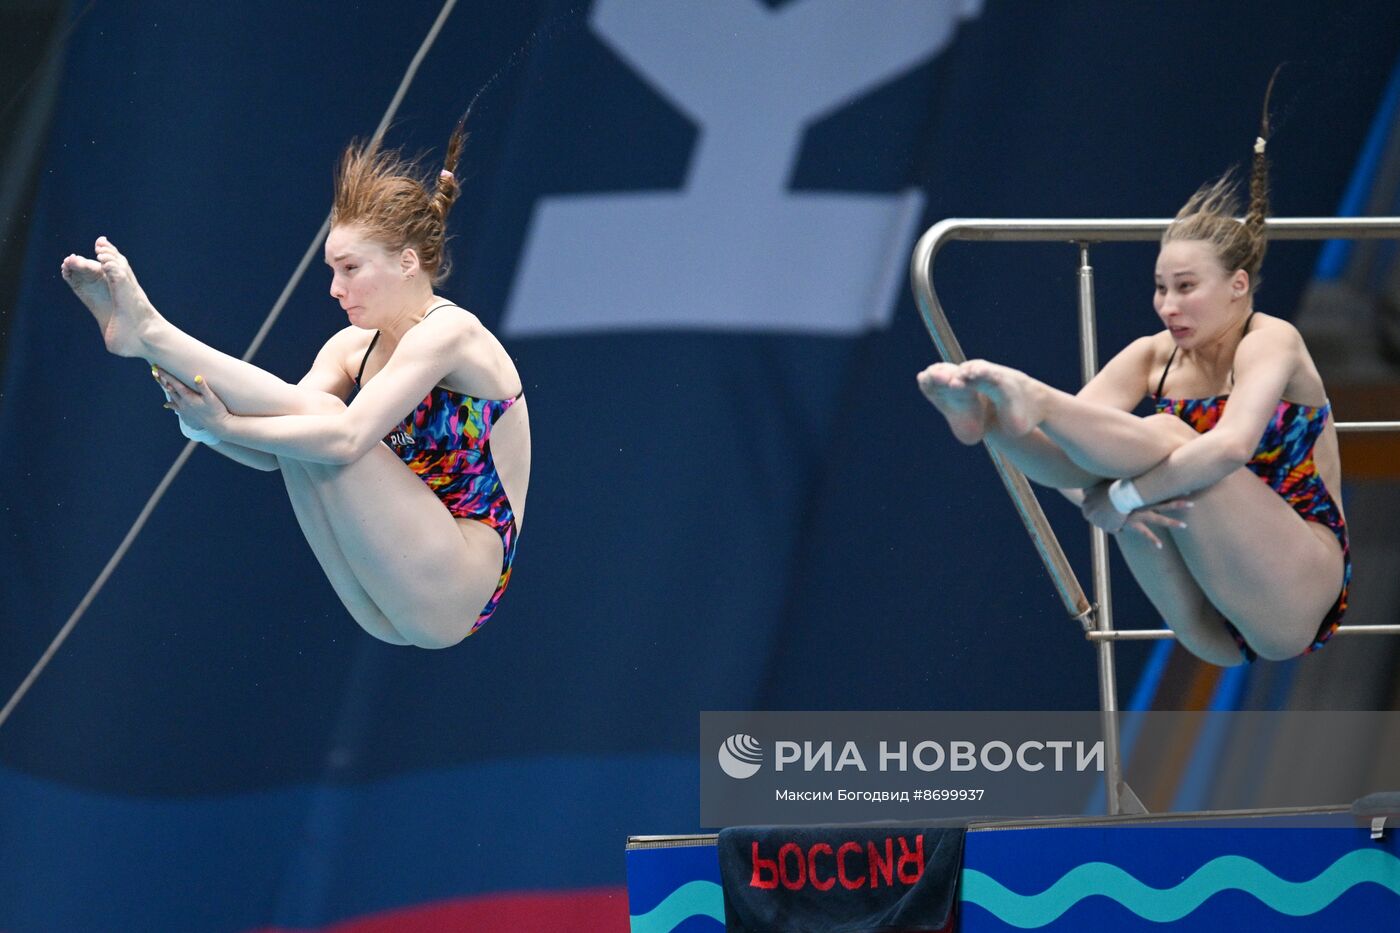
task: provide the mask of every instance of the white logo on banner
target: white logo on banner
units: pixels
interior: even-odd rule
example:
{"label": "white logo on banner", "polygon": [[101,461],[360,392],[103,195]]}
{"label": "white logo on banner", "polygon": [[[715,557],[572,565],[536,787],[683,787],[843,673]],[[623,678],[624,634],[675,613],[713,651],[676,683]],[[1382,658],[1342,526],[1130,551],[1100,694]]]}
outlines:
{"label": "white logo on banner", "polygon": [[736,779],[746,779],[753,776],[760,768],[763,756],[762,747],[758,740],[747,734],[735,734],[727,738],[718,751],[718,759],[721,769],[730,777]]}
{"label": "white logo on banner", "polygon": [[806,127],[946,48],[960,20],[977,14],[982,0],[807,0],[773,11],[754,0],[599,0],[590,16],[593,30],[666,99],[700,126],[686,182],[678,192],[633,192],[547,197],[537,205],[502,326],[507,335],[539,335],[601,330],[684,329],[854,334],[889,323],[923,206],[922,191],[913,188],[897,195],[787,191]]}

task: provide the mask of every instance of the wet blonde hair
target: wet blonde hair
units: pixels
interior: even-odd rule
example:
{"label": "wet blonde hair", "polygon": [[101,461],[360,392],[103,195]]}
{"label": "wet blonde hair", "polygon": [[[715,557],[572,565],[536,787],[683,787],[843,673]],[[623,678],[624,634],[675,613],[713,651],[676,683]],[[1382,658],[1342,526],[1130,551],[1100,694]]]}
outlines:
{"label": "wet blonde hair", "polygon": [[1278,72],[1276,68],[1267,88],[1248,181],[1248,205],[1242,223],[1236,219],[1240,209],[1239,184],[1234,170],[1198,189],[1178,212],[1162,237],[1162,244],[1178,240],[1203,241],[1211,244],[1217,259],[1227,274],[1242,269],[1248,274],[1251,296],[1261,283],[1260,271],[1267,248],[1265,219],[1269,211],[1269,164],[1265,149],[1270,134],[1269,117],[1269,101]]}
{"label": "wet blonde hair", "polygon": [[435,180],[426,178],[416,161],[405,158],[400,151],[385,151],[374,143],[352,142],[343,153],[335,177],[335,189],[331,220],[332,226],[363,226],[369,238],[394,253],[411,247],[434,285],[440,285],[450,273],[451,262],[446,250],[446,219],[461,189],[455,174],[466,136],[463,117],[450,136],[442,169]]}

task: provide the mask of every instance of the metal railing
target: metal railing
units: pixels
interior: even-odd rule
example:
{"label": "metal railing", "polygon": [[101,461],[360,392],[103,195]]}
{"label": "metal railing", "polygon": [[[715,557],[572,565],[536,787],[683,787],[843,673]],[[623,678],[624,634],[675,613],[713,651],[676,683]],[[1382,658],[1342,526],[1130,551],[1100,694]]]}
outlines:
{"label": "metal railing", "polygon": [[[927,230],[917,243],[911,259],[911,279],[917,305],[940,356],[946,362],[962,363],[966,358],[933,287],[933,264],[941,248],[950,241],[1063,242],[1078,247],[1079,309],[1082,378],[1086,383],[1098,370],[1093,271],[1089,261],[1089,246],[1106,242],[1157,241],[1170,222],[1164,219],[1087,220],[971,220],[947,219]],[[1143,812],[1144,808],[1123,779],[1119,745],[1117,687],[1112,643],[1125,640],[1174,639],[1170,629],[1120,630],[1113,629],[1107,534],[1094,527],[1090,543],[1095,601],[1087,598],[1025,476],[988,446],[989,453],[1056,588],[1067,612],[1082,624],[1087,639],[1096,644],[1105,751],[1105,775],[1108,813]],[[1266,223],[1270,240],[1400,239],[1400,217],[1373,218],[1270,218]],[[1335,635],[1400,635],[1400,625],[1343,626]],[[1338,431],[1363,432],[1400,430],[1400,422],[1337,423]]]}

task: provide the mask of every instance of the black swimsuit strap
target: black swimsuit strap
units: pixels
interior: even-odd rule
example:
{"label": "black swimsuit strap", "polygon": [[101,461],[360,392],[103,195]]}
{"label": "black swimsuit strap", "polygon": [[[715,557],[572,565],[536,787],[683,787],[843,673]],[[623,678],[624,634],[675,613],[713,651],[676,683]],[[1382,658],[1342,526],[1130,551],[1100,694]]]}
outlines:
{"label": "black swimsuit strap", "polygon": [[1166,376],[1175,357],[1179,348],[1174,346],[1173,350],[1164,369],[1153,397],[1154,400],[1160,400],[1162,396],[1162,392]]}
{"label": "black swimsuit strap", "polygon": [[356,388],[360,386],[362,377],[369,357],[377,342],[380,336],[380,332],[376,331],[362,359],[360,367],[355,379]]}
{"label": "black swimsuit strap", "polygon": [[[1162,397],[1162,393],[1166,376],[1180,347],[1174,347],[1166,366],[1164,369],[1155,392],[1153,395],[1154,400],[1158,400]],[[1258,311],[1251,311],[1245,322],[1242,334],[1247,334],[1253,317]],[[1233,387],[1234,378],[1232,366],[1230,373],[1231,386]]]}

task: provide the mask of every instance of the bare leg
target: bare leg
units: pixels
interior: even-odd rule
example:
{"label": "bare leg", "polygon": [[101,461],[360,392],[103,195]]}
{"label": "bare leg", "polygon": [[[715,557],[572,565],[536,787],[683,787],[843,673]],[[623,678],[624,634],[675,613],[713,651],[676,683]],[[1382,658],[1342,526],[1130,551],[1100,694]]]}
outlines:
{"label": "bare leg", "polygon": [[325,393],[293,385],[257,367],[209,347],[173,326],[158,313],[139,285],[127,259],[104,237],[96,242],[97,261],[69,255],[63,262],[63,276],[97,320],[107,348],[116,355],[145,358],[190,386],[200,374],[217,390],[232,412],[248,416],[324,413],[336,410],[341,401]]}
{"label": "bare leg", "polygon": [[1016,370],[979,360],[966,362],[961,368],[965,381],[983,393],[994,407],[996,419],[1008,440],[1028,435],[1038,429],[1075,464],[1093,476],[1107,479],[1137,476],[1159,463],[1181,444],[1172,434],[1159,430],[1152,418],[1140,418],[1128,412],[1084,400],[1049,386]]}
{"label": "bare leg", "polygon": [[[337,466],[279,458],[293,506],[306,537],[342,602],[361,626],[380,640],[429,648],[451,647],[468,635],[499,580],[504,545],[496,532],[480,522],[452,518],[435,495],[382,443],[352,464]],[[530,450],[528,416],[523,399],[493,427],[492,440],[497,467],[516,513],[518,532],[527,491]]]}
{"label": "bare leg", "polygon": [[347,610],[359,625],[373,637],[394,645],[409,645],[409,640],[403,637],[369,596],[358,580],[336,541],[324,504],[320,500],[303,462],[278,457],[280,468],[293,508],[303,532],[334,590]]}
{"label": "bare leg", "polygon": [[[358,461],[344,466],[284,461],[284,466],[307,480],[292,494],[308,491],[323,523],[302,521],[308,537],[321,559],[333,584],[361,625],[383,638],[372,626],[386,625],[408,643],[427,648],[448,647],[469,635],[482,608],[495,590],[501,570],[503,544],[498,534],[483,523],[451,517],[437,497],[386,446],[378,445]],[[530,455],[528,411],[522,399],[493,426],[491,441],[498,472],[515,511],[517,532],[521,526],[528,487]],[[327,538],[324,550],[314,535]]]}
{"label": "bare leg", "polygon": [[480,522],[453,519],[430,489],[386,447],[379,444],[360,459],[345,466],[301,463],[320,502],[339,550],[358,584],[400,635],[416,646],[432,648],[449,647],[467,637],[481,609],[494,591],[501,570],[502,542],[496,532]]}
{"label": "bare leg", "polygon": [[1224,625],[1225,619],[1211,602],[1188,567],[1173,538],[1163,534],[1163,546],[1160,550],[1134,532],[1122,532],[1116,536],[1120,551],[1139,585],[1183,647],[1206,662],[1224,667],[1242,664],[1243,657],[1235,641]]}
{"label": "bare leg", "polygon": [[1340,545],[1331,532],[1319,523],[1306,521],[1254,474],[1243,468],[1191,497],[1196,503],[1185,529],[1173,529],[1169,532],[1191,572],[1213,605],[1239,629],[1254,650],[1264,659],[1279,660],[1296,656],[1306,649],[1341,590],[1344,568]]}
{"label": "bare leg", "polygon": [[1140,586],[1185,648],[1207,662],[1227,667],[1241,662],[1243,655],[1222,622],[1230,620],[1260,657],[1278,661],[1296,656],[1306,649],[1340,590],[1343,571],[1339,545],[1324,527],[1304,520],[1254,475],[1243,468],[1197,496],[1186,529],[1170,529],[1161,551],[1130,531],[1118,534],[1119,547]]}
{"label": "bare leg", "polygon": [[994,411],[986,422],[985,443],[1002,455],[1020,470],[1033,482],[1055,489],[1082,489],[1101,483],[1106,477],[1085,470],[1067,456],[1065,452],[1041,430],[1037,429],[1021,435],[1014,435],[1002,428]]}

